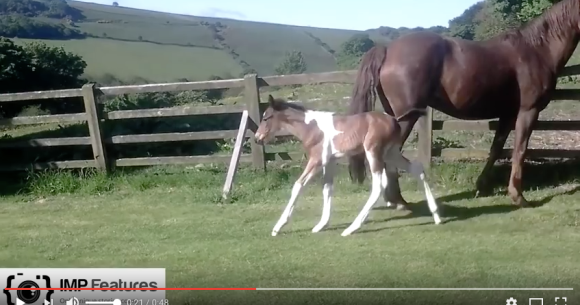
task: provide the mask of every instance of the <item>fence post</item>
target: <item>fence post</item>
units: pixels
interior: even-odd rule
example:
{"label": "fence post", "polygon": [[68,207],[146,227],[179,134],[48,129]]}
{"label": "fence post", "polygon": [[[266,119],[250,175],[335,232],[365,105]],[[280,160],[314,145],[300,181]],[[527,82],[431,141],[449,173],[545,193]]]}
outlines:
{"label": "fence post", "polygon": [[427,169],[431,168],[432,154],[432,132],[433,114],[433,110],[431,107],[427,107],[427,113],[419,119],[419,128],[418,133],[419,137],[418,150],[418,155],[419,159],[423,164],[423,166]]}
{"label": "fence post", "polygon": [[102,127],[100,123],[100,117],[94,91],[95,87],[94,83],[84,84],[82,91],[85,107],[86,117],[89,130],[92,148],[95,161],[98,169],[108,172],[109,170],[109,163],[107,159],[103,137]]}
{"label": "fence post", "polygon": [[[257,74],[249,74],[244,77],[245,90],[244,95],[246,100],[248,113],[250,119],[249,125],[254,133],[261,120],[262,114],[260,110],[260,101],[258,79]],[[266,170],[264,145],[257,145],[254,141],[251,141],[251,151],[253,163],[253,166],[258,169]]]}

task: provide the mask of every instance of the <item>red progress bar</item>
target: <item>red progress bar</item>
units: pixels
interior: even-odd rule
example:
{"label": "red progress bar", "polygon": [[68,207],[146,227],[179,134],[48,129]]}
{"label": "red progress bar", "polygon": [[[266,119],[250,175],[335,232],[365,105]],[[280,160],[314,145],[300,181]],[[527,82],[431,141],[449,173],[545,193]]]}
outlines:
{"label": "red progress bar", "polygon": [[107,290],[105,291],[114,290],[146,290],[144,291],[151,290],[257,290],[257,288],[5,288],[5,290],[66,290]]}

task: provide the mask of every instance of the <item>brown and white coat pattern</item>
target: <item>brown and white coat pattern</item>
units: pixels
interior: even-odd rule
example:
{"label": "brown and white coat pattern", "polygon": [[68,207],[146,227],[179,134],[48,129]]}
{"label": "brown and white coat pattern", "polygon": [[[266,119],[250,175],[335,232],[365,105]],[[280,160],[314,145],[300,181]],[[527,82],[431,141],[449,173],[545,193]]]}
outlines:
{"label": "brown and white coat pattern", "polygon": [[263,143],[274,135],[279,129],[286,130],[298,138],[302,143],[307,152],[309,158],[305,169],[292,188],[291,197],[279,220],[273,228],[272,236],[276,236],[289,219],[302,189],[321,168],[323,172],[323,208],[321,220],[311,231],[316,233],[323,229],[329,222],[330,216],[333,182],[336,159],[364,152],[370,166],[372,178],[372,186],[371,193],[363,208],[352,224],[341,234],[346,237],[361,227],[371,209],[377,202],[382,192],[388,185],[386,172],[395,171],[399,168],[410,173],[422,181],[428,204],[436,224],[441,223],[436,202],[426,181],[422,164],[408,161],[401,153],[400,127],[394,118],[385,113],[371,112],[347,116],[336,115],[332,112],[308,110],[299,105],[272,98],[271,94],[268,98],[269,106],[255,135],[256,142]]}

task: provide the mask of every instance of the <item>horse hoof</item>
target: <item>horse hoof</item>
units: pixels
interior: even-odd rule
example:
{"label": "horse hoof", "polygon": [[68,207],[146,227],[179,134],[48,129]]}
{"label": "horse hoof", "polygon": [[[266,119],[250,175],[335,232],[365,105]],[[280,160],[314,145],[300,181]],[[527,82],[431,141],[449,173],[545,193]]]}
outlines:
{"label": "horse hoof", "polygon": [[271,236],[277,236],[277,233],[279,232],[273,231],[272,230]]}
{"label": "horse hoof", "polygon": [[410,211],[410,209],[407,204],[398,203],[397,205],[396,203],[396,210],[401,211]]}
{"label": "horse hoof", "polygon": [[476,191],[475,196],[475,198],[478,198],[487,197],[491,195],[492,195],[492,191],[488,189],[481,189],[479,187]]}

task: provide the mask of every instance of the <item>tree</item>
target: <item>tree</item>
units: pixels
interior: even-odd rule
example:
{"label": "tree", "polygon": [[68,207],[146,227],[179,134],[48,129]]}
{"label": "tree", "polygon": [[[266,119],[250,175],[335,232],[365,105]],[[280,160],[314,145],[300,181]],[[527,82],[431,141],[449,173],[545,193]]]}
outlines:
{"label": "tree", "polygon": [[477,24],[474,33],[474,40],[485,40],[497,35],[507,30],[515,28],[521,25],[521,22],[518,20],[514,11],[514,5],[505,0],[486,0],[481,10],[474,19]]}
{"label": "tree", "polygon": [[474,4],[464,11],[460,16],[456,17],[449,21],[449,35],[454,37],[458,37],[464,39],[473,40],[475,36],[475,31],[477,26],[476,17],[478,13],[482,10],[484,4],[483,0]]}
{"label": "tree", "polygon": [[118,2],[114,2],[111,4],[115,7],[118,7],[119,6]]}
{"label": "tree", "polygon": [[[38,42],[28,43],[23,46],[14,44],[10,39],[0,38],[0,61],[0,93],[8,93],[30,91],[78,88],[86,81],[79,79],[87,65],[80,56],[67,52],[61,47],[50,47],[43,43]],[[5,117],[12,117],[17,114],[25,107],[32,104],[40,104],[43,110],[48,110],[52,113],[73,112],[79,112],[83,111],[83,105],[77,101],[64,101],[57,103],[46,100],[42,102],[36,101],[13,103],[3,103],[0,107],[0,114]]]}
{"label": "tree", "polygon": [[561,1],[559,0],[519,0],[514,5],[513,9],[516,16],[518,20],[522,23],[526,22],[538,16],[543,13],[546,9],[550,7],[554,4]]}
{"label": "tree", "polygon": [[307,66],[301,51],[293,50],[285,53],[285,58],[275,69],[276,74],[280,75],[295,74],[299,74],[303,73],[307,70]]}
{"label": "tree", "polygon": [[369,38],[368,34],[355,34],[348,40],[343,43],[337,55],[337,63],[340,69],[354,69],[359,63],[362,56],[375,45],[375,42]]}
{"label": "tree", "polygon": [[77,30],[69,28],[62,24],[56,24],[39,21],[20,15],[8,15],[4,16],[0,16],[0,36],[9,37],[44,39],[60,39],[83,38],[86,36]]}

